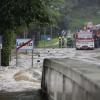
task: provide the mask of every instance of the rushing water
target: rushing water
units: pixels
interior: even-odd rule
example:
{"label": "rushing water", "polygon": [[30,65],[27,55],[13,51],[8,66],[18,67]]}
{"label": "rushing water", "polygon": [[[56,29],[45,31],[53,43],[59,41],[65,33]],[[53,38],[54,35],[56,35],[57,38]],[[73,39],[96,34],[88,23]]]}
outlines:
{"label": "rushing water", "polygon": [[0,93],[0,100],[48,100],[46,98],[42,96],[41,91],[42,90],[34,90],[32,91],[20,92],[16,92],[4,93]]}
{"label": "rushing water", "polygon": [[[98,57],[99,59],[100,53],[100,48],[99,50],[89,51],[77,51],[73,48],[74,49],[66,48],[61,49],[45,49],[37,50],[35,51],[38,51],[40,55],[40,57],[38,57],[34,52],[34,68],[30,68],[31,64],[31,54],[27,55],[23,54],[18,55],[18,65],[17,67],[15,66],[16,62],[16,57],[13,57],[11,64],[9,68],[1,68],[0,75],[0,90],[3,91],[10,91],[5,93],[4,92],[0,92],[0,100],[47,100],[46,98],[42,98],[40,90],[34,90],[34,88],[36,89],[40,89],[40,85],[39,84],[41,80],[42,69],[43,61],[44,58],[68,58],[66,57],[82,60],[82,61],[84,60],[88,62],[95,63],[100,65],[100,61],[95,58]],[[24,92],[10,92],[13,91],[24,91],[22,90],[27,90]],[[40,62],[38,65],[37,61],[40,60]],[[28,91],[29,90],[31,91]]]}

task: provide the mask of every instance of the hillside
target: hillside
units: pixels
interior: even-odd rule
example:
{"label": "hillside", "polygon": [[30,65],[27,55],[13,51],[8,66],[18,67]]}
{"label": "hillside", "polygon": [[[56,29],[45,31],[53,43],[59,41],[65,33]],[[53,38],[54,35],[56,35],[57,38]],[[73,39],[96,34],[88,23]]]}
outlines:
{"label": "hillside", "polygon": [[74,5],[75,6],[81,7],[94,6],[99,6],[100,0],[71,0],[71,1]]}
{"label": "hillside", "polygon": [[100,22],[100,8],[98,4],[99,1],[97,0],[72,0],[74,4],[73,5],[72,10],[69,16],[70,16],[70,24],[69,22],[70,26],[69,24],[71,30],[76,30],[78,28],[82,27],[86,22],[90,22],[90,21],[94,23],[95,24],[99,24]]}

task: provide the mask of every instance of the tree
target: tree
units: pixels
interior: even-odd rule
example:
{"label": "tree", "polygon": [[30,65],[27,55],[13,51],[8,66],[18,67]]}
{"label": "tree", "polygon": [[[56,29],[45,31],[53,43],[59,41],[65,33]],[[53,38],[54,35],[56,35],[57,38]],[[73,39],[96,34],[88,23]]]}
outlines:
{"label": "tree", "polygon": [[48,14],[46,9],[47,5],[46,5],[48,1],[51,2],[48,0],[0,0],[0,8],[1,6],[0,11],[0,34],[3,35],[3,41],[2,58],[2,66],[8,66],[9,64],[9,58],[11,50],[11,43],[12,35],[12,31],[16,29],[16,27],[18,27],[24,24],[28,25],[30,22],[34,22],[34,19],[37,20],[42,23],[48,23],[49,21],[49,19]]}

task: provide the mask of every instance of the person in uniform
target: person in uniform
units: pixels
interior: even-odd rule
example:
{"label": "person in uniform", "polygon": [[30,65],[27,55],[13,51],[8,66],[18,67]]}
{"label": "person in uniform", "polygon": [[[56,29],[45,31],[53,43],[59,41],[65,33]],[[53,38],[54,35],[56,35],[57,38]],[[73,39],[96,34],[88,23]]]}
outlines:
{"label": "person in uniform", "polygon": [[59,48],[63,47],[62,46],[62,39],[60,35],[59,37]]}

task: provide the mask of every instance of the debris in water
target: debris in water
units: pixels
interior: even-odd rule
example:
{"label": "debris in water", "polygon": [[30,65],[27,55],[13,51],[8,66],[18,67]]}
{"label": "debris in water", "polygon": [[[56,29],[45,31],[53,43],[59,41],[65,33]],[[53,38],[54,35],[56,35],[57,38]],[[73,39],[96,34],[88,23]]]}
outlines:
{"label": "debris in water", "polygon": [[21,80],[33,82],[40,82],[35,78],[30,74],[30,73],[22,71],[20,71],[14,75],[14,79],[17,81],[21,81]]}

